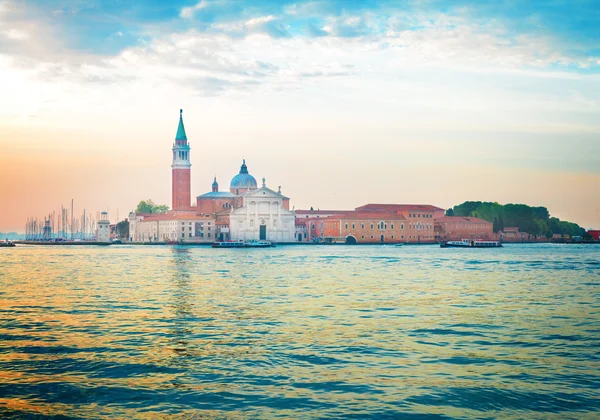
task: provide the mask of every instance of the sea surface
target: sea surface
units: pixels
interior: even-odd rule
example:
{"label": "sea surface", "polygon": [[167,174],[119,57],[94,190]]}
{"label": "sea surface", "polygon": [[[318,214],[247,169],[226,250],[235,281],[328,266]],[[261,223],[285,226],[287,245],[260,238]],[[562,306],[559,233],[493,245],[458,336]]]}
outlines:
{"label": "sea surface", "polygon": [[502,249],[442,249],[437,246],[282,246],[272,249],[214,249],[203,247],[161,246],[61,247],[20,246],[0,249],[0,418],[121,418],[466,418],[600,418],[600,246],[539,244],[535,245],[508,244]]}

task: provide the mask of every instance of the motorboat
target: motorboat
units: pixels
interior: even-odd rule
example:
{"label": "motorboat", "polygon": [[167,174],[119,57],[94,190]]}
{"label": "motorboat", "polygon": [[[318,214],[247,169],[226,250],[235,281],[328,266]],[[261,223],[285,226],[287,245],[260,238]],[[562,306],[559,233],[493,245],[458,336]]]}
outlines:
{"label": "motorboat", "polygon": [[260,248],[275,247],[275,244],[268,241],[262,240],[253,240],[247,241],[240,240],[236,241],[218,241],[213,243],[212,246],[214,248]]}
{"label": "motorboat", "polygon": [[251,241],[245,242],[245,246],[248,247],[264,248],[269,247],[275,247],[275,244],[274,244],[269,241],[261,240],[255,241],[257,240],[253,240]]}
{"label": "motorboat", "polygon": [[464,239],[460,241],[444,241],[440,242],[440,247],[444,248],[451,247],[474,248],[487,248],[502,247],[502,243],[498,241],[492,241],[476,240]]}
{"label": "motorboat", "polygon": [[7,241],[0,241],[0,247],[14,247],[16,246],[15,243],[9,240],[5,240]]}

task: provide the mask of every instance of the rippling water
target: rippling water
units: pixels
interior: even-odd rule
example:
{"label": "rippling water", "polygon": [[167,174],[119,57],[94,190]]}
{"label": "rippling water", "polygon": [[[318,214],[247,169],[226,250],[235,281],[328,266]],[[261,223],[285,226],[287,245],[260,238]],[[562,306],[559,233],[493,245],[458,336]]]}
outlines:
{"label": "rippling water", "polygon": [[290,246],[271,249],[231,250],[194,247],[19,247],[0,250],[0,416],[137,417],[295,417],[536,418],[594,417],[600,409],[600,247],[571,245],[508,245],[502,249],[459,250],[427,246],[386,247],[382,246]]}

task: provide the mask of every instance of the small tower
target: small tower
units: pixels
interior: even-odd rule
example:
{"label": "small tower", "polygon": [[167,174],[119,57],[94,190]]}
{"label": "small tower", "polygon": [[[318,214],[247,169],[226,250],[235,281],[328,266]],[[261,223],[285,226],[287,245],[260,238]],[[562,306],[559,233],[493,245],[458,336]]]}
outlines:
{"label": "small tower", "polygon": [[175,210],[189,207],[191,204],[191,175],[190,148],[188,143],[182,118],[182,109],[180,109],[180,116],[178,128],[173,148],[172,177],[172,209]]}
{"label": "small tower", "polygon": [[100,220],[97,223],[97,231],[96,242],[110,242],[109,221],[107,212],[102,212]]}
{"label": "small tower", "polygon": [[43,234],[43,238],[44,240],[48,240],[51,239],[52,235],[52,228],[50,223],[50,219],[45,219],[44,221]]}
{"label": "small tower", "polygon": [[214,180],[212,184],[212,192],[218,192],[218,187],[219,189],[218,184],[216,179],[216,175],[214,178]]}

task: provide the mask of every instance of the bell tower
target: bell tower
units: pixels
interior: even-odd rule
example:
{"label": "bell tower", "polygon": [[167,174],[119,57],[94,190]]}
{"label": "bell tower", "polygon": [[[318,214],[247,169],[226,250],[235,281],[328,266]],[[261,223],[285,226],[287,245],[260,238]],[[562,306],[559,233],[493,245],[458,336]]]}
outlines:
{"label": "bell tower", "polygon": [[182,111],[180,108],[180,116],[178,128],[173,148],[172,175],[172,210],[176,210],[189,207],[191,204],[191,177],[190,148],[188,144],[182,117]]}

